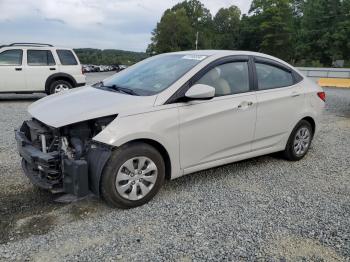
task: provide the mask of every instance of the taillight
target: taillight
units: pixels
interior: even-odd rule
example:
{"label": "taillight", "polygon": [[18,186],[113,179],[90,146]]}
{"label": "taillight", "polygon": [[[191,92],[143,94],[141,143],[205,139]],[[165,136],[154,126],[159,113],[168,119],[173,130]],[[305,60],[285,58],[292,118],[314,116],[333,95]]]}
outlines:
{"label": "taillight", "polygon": [[84,68],[82,66],[81,69],[82,74],[85,74]]}
{"label": "taillight", "polygon": [[319,98],[325,102],[326,100],[326,96],[325,92],[318,92],[317,94]]}

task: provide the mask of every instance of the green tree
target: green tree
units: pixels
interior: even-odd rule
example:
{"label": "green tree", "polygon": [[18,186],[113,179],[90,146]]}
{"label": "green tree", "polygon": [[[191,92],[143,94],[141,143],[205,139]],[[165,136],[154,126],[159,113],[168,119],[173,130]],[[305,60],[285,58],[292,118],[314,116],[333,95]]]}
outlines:
{"label": "green tree", "polygon": [[[195,28],[199,25],[201,26],[210,24],[212,20],[212,17],[209,9],[205,8],[205,6],[198,0],[191,0],[187,1],[184,1],[175,5],[175,6],[170,9],[174,11],[181,9],[185,9],[187,15],[190,20],[190,22],[191,26]],[[200,23],[197,22],[200,21]]]}
{"label": "green tree", "polygon": [[350,0],[253,0],[248,15],[241,16],[240,10],[234,6],[227,8],[221,8],[213,19],[207,8],[198,0],[190,0],[182,2],[167,10],[153,32],[152,42],[146,51],[150,54],[172,51],[194,49],[196,32],[199,32],[199,48],[234,49],[242,49],[267,53],[296,64],[308,66],[312,65],[331,66],[333,60],[346,59],[350,65]]}
{"label": "green tree", "polygon": [[252,23],[245,26],[253,26],[253,28],[247,28],[252,33],[256,33],[260,38],[259,51],[273,55],[285,60],[290,60],[293,54],[292,33],[293,33],[292,26],[293,11],[292,9],[291,0],[253,0],[249,13],[251,17],[245,19],[252,19]]}
{"label": "green tree", "polygon": [[188,17],[184,8],[180,8],[182,9],[170,10],[172,9],[166,10],[160,21],[157,25],[156,29],[152,33],[152,42],[147,51],[149,53],[161,53],[166,52],[177,51],[187,49],[191,49],[193,40],[194,31],[190,24],[190,21]]}
{"label": "green tree", "polygon": [[190,24],[194,32],[193,39],[192,43],[193,43],[192,49],[195,49],[195,43],[196,33],[198,32],[199,39],[198,44],[198,49],[207,49],[212,48],[213,32],[212,16],[209,9],[205,8],[205,6],[198,0],[190,0],[188,1],[184,1],[180,3],[175,5],[171,10],[177,10],[183,8],[186,10],[186,13],[190,21]]}
{"label": "green tree", "polygon": [[101,64],[105,65],[124,64],[128,65],[133,64],[142,60],[148,56],[144,53],[140,52],[133,52],[120,50],[110,49],[102,50],[98,49],[86,48],[76,49],[74,50],[82,64],[97,64],[97,65]]}
{"label": "green tree", "polygon": [[333,60],[338,59],[342,56],[341,47],[344,42],[343,33],[338,34],[339,26],[343,21],[342,16],[342,7],[341,0],[307,0],[303,5],[303,15],[301,21],[301,32],[303,44],[302,43],[303,48],[299,49],[300,53],[305,57],[307,61],[319,61],[322,65],[330,66]]}
{"label": "green tree", "polygon": [[261,20],[259,16],[251,16],[243,15],[241,19],[240,25],[239,40],[239,49],[253,51],[260,51],[261,42],[263,37],[263,33],[259,30],[259,27],[261,23]]}
{"label": "green tree", "polygon": [[217,49],[237,49],[239,45],[239,31],[241,11],[237,6],[232,6],[228,8],[221,8],[217,13],[214,18],[213,22],[213,26],[215,34],[214,47]]}
{"label": "green tree", "polygon": [[198,49],[211,48],[212,46],[213,33],[212,24],[212,17],[209,10],[205,8],[201,2],[197,0],[191,0],[189,1],[184,1],[165,11],[160,21],[152,33],[151,43],[149,45],[147,49],[147,54],[155,54],[165,52],[183,50],[195,49],[196,32],[199,33]]}
{"label": "green tree", "polygon": [[301,31],[301,23],[303,15],[303,8],[305,0],[293,0],[291,4],[293,14],[292,21],[292,28],[291,41],[293,44],[292,56],[291,61],[292,63],[296,63],[296,61],[299,61],[303,59],[302,52],[299,50],[302,50],[304,45],[302,36]]}
{"label": "green tree", "polygon": [[340,22],[339,20],[337,30],[335,33],[336,34],[334,38],[341,43],[338,45],[341,50],[343,59],[347,60],[348,64],[349,67],[350,65],[350,0],[343,0],[342,3],[341,10],[342,10]]}

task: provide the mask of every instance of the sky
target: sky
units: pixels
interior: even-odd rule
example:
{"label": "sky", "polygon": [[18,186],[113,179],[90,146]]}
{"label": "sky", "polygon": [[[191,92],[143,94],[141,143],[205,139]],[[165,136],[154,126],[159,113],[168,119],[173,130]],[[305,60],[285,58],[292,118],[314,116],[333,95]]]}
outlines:
{"label": "sky", "polygon": [[[39,42],[74,48],[82,48],[87,47],[105,49],[117,49],[135,51],[145,51],[150,41],[152,31],[166,9],[170,8],[182,0],[0,0],[0,44],[6,44],[14,42]],[[251,0],[200,0],[214,15],[220,8],[235,5],[239,7],[243,13],[247,13],[250,6]]]}

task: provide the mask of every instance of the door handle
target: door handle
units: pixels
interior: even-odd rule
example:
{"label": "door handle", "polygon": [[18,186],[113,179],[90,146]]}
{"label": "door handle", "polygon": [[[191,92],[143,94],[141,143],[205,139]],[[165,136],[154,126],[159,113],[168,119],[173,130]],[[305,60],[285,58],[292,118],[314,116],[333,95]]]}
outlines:
{"label": "door handle", "polygon": [[15,68],[15,71],[22,71],[22,68]]}
{"label": "door handle", "polygon": [[57,69],[55,68],[50,68],[49,70],[53,71]]}
{"label": "door handle", "polygon": [[292,92],[291,97],[296,97],[300,96],[300,93],[296,92]]}
{"label": "door handle", "polygon": [[237,106],[238,109],[242,109],[247,108],[253,105],[253,102],[249,101],[250,102],[245,101],[241,103]]}

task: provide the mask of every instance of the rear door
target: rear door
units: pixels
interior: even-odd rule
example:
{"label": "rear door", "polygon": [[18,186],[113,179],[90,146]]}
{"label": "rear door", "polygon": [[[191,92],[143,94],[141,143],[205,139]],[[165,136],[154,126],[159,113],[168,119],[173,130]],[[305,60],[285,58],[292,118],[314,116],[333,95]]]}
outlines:
{"label": "rear door", "polygon": [[254,132],[256,116],[256,94],[251,88],[249,77],[250,73],[248,59],[240,61],[227,61],[223,64],[213,65],[199,80],[194,82],[193,84],[199,83],[209,85],[216,89],[215,97],[211,100],[207,101],[193,101],[179,105],[180,125],[180,151],[181,167],[185,169],[191,169],[198,165],[206,164],[215,161],[219,161],[245,153],[250,152]]}
{"label": "rear door", "polygon": [[293,128],[293,125],[297,122],[304,105],[304,96],[302,91],[302,87],[298,84],[298,79],[292,69],[275,61],[263,58],[255,58],[255,62],[257,89],[257,117],[256,128],[253,145],[253,151],[271,148],[277,148],[282,150],[285,145],[284,142],[289,136]]}
{"label": "rear door", "polygon": [[0,92],[9,92],[26,91],[26,86],[25,73],[23,67],[23,50],[19,49],[7,49],[9,50],[0,51]]}
{"label": "rear door", "polygon": [[26,74],[27,84],[28,90],[33,91],[45,91],[45,87],[46,81],[50,75],[54,74],[57,70],[57,66],[53,56],[51,50],[47,49],[27,49],[26,54],[27,59]]}
{"label": "rear door", "polygon": [[82,68],[79,62],[78,58],[73,51],[66,49],[57,49],[56,52],[60,62],[59,68],[59,72],[67,74],[71,76],[75,79],[76,83],[81,84],[86,82],[85,76],[82,72]]}

